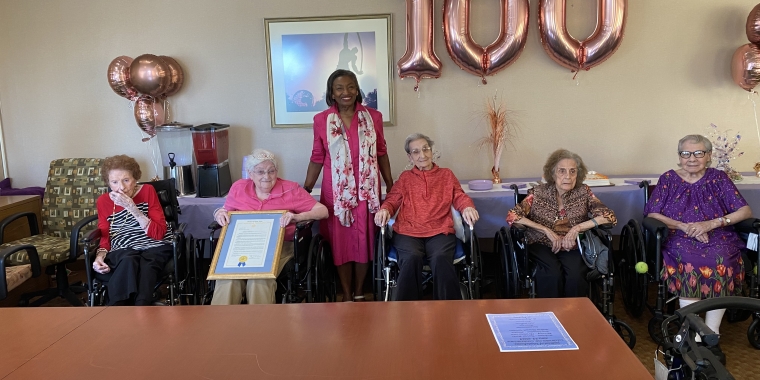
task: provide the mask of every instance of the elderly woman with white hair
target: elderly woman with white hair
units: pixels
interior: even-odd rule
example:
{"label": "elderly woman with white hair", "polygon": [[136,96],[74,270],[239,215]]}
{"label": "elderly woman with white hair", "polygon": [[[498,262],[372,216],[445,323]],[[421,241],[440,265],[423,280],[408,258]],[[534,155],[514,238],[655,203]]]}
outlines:
{"label": "elderly woman with white hair", "polygon": [[[319,220],[328,217],[328,210],[295,182],[277,178],[277,164],[273,153],[263,149],[257,149],[246,159],[245,167],[250,179],[239,179],[232,185],[223,207],[214,211],[214,220],[222,226],[229,223],[229,211],[238,211],[289,210],[280,218],[280,225],[285,228],[285,236],[277,272],[278,274],[293,256],[295,223],[307,220]],[[276,279],[248,279],[246,285],[246,280],[217,280],[211,305],[240,304],[244,290],[249,304],[271,304],[275,301]]]}
{"label": "elderly woman with white hair", "polygon": [[434,142],[426,135],[419,133],[413,133],[406,138],[404,148],[414,167],[402,173],[387,196],[379,211],[375,214],[375,222],[379,227],[387,224],[391,216],[398,212],[393,228],[393,244],[398,253],[399,272],[397,285],[396,300],[418,300],[422,297],[423,279],[423,263],[426,258],[433,272],[434,298],[438,300],[454,300],[461,299],[459,282],[453,262],[456,245],[456,240],[451,208],[452,206],[461,213],[463,220],[469,225],[474,225],[479,216],[470,197],[464,192],[458,180],[450,169],[440,167],[433,162],[432,146]]}

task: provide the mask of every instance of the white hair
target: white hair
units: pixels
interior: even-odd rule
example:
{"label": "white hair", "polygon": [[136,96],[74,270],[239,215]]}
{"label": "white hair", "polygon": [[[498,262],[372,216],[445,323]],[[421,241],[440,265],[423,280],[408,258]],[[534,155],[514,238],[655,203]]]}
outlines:
{"label": "white hair", "polygon": [[275,157],[273,153],[267,150],[263,149],[254,149],[251,155],[248,155],[245,161],[245,168],[246,172],[252,172],[255,166],[265,161],[271,161],[276,170],[277,168],[277,163]]}

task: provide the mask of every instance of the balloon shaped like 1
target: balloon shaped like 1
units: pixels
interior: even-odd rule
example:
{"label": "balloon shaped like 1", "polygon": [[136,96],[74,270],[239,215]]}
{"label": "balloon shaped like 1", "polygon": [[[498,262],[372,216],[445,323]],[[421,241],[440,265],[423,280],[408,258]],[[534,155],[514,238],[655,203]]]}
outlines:
{"label": "balloon shaped like 1", "polygon": [[130,67],[130,72],[131,80],[135,88],[142,93],[148,95],[155,97],[160,96],[166,92],[171,82],[171,73],[169,67],[160,57],[150,54],[145,54],[135,58]]}
{"label": "balloon shaped like 1", "polygon": [[418,91],[421,78],[440,78],[442,65],[434,50],[433,11],[433,0],[406,0],[407,21],[406,26],[406,40],[407,46],[405,54],[397,62],[399,77],[412,77],[416,79],[414,90]]}
{"label": "balloon shaped like 1", "polygon": [[466,71],[481,77],[482,83],[486,84],[485,76],[494,74],[510,65],[518,58],[524,47],[527,40],[529,17],[529,0],[500,0],[500,30],[497,39],[485,48],[475,42],[470,34],[469,21],[470,0],[445,0],[443,19],[444,40],[449,54],[454,62],[461,68]]}
{"label": "balloon shaped like 1", "polygon": [[588,70],[600,64],[610,57],[619,47],[624,34],[627,11],[627,0],[598,0],[597,13],[597,25],[591,36],[582,42],[569,35],[566,26],[566,0],[539,0],[539,32],[542,45],[549,56],[559,64],[573,71]]}
{"label": "balloon shaped like 1", "polygon": [[748,16],[746,24],[746,31],[747,37],[749,41],[755,44],[760,44],[760,3],[751,10]]}
{"label": "balloon shaped like 1", "polygon": [[166,90],[161,96],[165,98],[171,96],[175,94],[179,91],[183,84],[184,80],[184,74],[182,68],[176,60],[171,57],[167,56],[159,56],[166,64],[168,68],[170,75],[170,80]]}
{"label": "balloon shaped like 1", "polygon": [[132,101],[136,100],[139,95],[136,89],[134,88],[130,78],[130,66],[133,61],[133,59],[127,56],[121,56],[114,59],[109,65],[107,74],[109,85],[116,94]]}
{"label": "balloon shaped like 1", "polygon": [[165,120],[165,112],[163,102],[149,95],[143,95],[137,99],[134,108],[135,119],[139,127],[150,137],[142,140],[146,141],[148,140],[156,135],[155,127],[164,124]]}
{"label": "balloon shaped like 1", "polygon": [[738,48],[733,55],[731,67],[731,74],[734,82],[747,91],[751,91],[760,81],[760,48],[756,45],[749,43]]}

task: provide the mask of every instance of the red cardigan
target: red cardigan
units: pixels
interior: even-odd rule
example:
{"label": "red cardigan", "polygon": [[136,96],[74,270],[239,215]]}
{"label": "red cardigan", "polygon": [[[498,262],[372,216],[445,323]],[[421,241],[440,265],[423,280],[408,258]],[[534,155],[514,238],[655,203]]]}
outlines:
{"label": "red cardigan", "polygon": [[393,215],[400,209],[393,226],[394,231],[401,234],[414,237],[429,237],[440,234],[455,234],[451,212],[451,205],[460,212],[469,207],[475,207],[469,196],[465,194],[458,180],[450,169],[442,168],[433,163],[433,169],[426,171],[422,171],[415,167],[402,173],[392,188],[381,207]]}

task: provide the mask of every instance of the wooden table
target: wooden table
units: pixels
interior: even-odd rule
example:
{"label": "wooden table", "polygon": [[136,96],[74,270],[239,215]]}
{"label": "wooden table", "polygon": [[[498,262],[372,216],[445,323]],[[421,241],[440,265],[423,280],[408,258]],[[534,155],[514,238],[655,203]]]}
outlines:
{"label": "wooden table", "polygon": [[67,334],[79,327],[92,317],[103,311],[103,309],[89,308],[50,308],[0,308],[0,380],[11,373],[57,342]]}
{"label": "wooden table", "polygon": [[[0,221],[7,217],[20,212],[30,211],[36,213],[39,230],[42,231],[41,206],[41,201],[39,196],[35,195],[18,195],[14,196],[0,196]],[[15,221],[8,226],[4,233],[3,240],[0,244],[17,240],[29,236],[29,225],[26,218]]]}
{"label": "wooden table", "polygon": [[[572,299],[380,302],[316,304],[158,307],[117,307],[84,309],[102,311],[64,336],[9,375],[6,379],[56,378],[63,379],[207,378],[212,379],[256,378],[261,379],[361,379],[471,379],[514,378],[519,379],[592,378],[639,379],[651,378],[650,374],[586,298]],[[485,317],[486,313],[540,312],[552,310],[578,345],[580,350],[542,352],[500,353]],[[26,333],[17,330],[6,332],[1,341],[14,347]],[[5,310],[0,310],[0,320],[8,320]]]}

